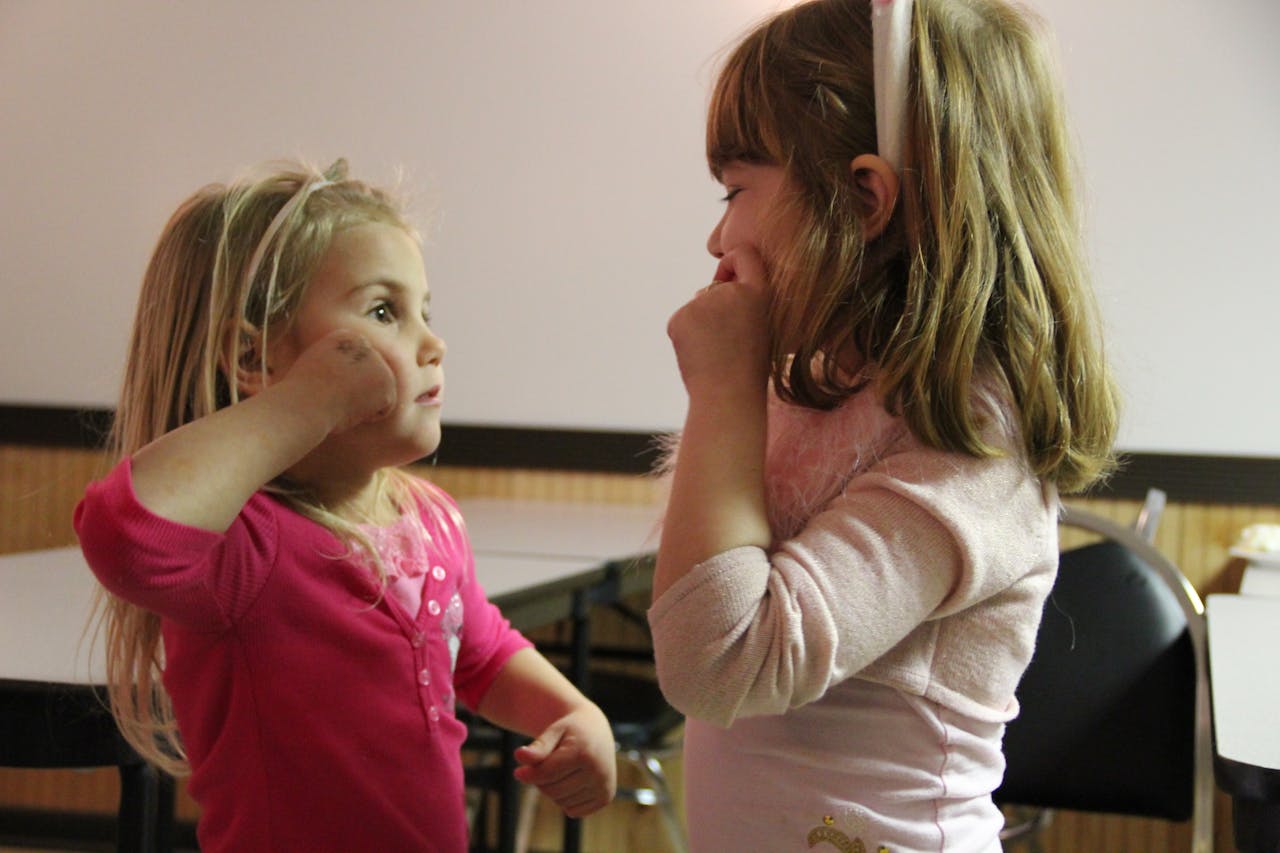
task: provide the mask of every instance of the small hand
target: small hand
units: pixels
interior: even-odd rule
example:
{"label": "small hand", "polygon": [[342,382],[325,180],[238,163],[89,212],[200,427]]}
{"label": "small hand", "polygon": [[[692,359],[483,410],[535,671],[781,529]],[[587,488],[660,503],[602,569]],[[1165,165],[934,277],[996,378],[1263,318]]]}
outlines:
{"label": "small hand", "polygon": [[569,817],[582,818],[610,804],[616,791],[616,764],[614,740],[607,720],[597,707],[591,705],[572,712],[551,724],[531,743],[516,750],[515,757],[520,766],[514,771],[517,781],[536,786]]}
{"label": "small hand", "polygon": [[333,432],[341,432],[364,422],[377,420],[390,414],[397,402],[396,379],[385,359],[361,334],[345,329],[338,329],[317,340],[302,353],[287,375],[286,380],[312,382],[315,386],[317,403],[330,406],[334,419]]}
{"label": "small hand", "polygon": [[716,280],[701,290],[670,318],[668,330],[686,388],[691,392],[739,381],[757,387],[764,386],[769,372],[768,290],[765,271],[759,256],[750,250],[741,249],[724,256],[717,270]]}

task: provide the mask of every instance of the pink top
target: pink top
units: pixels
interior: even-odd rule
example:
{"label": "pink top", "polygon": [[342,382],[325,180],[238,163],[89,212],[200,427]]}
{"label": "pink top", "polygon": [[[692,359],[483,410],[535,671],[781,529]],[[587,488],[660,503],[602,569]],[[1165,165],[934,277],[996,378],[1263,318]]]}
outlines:
{"label": "pink top", "polygon": [[469,542],[454,502],[437,488],[421,513],[431,568],[424,577],[423,606],[413,615],[392,596],[380,596],[376,579],[328,530],[294,512],[267,493],[256,493],[224,534],[172,523],[143,508],[133,492],[129,459],[90,487],[74,519],[86,560],[104,586],[115,594],[161,615],[166,665],[164,676],[193,769],[188,789],[203,809],[198,831],[201,850],[416,851],[464,852],[467,842],[460,749],[467,731],[453,714],[455,697],[474,709],[511,655],[529,645],[487,600],[476,578]]}
{"label": "pink top", "polygon": [[887,412],[870,386],[833,411],[810,410],[771,399],[766,477],[773,544],[769,549],[741,547],[713,556],[669,587],[649,612],[661,687],[673,705],[688,714],[685,755],[687,820],[695,853],[735,849],[790,850],[841,838],[895,851],[999,851],[1000,815],[989,799],[1003,772],[1002,725],[1018,713],[1014,690],[1030,658],[1043,605],[1057,566],[1057,495],[1030,472],[1008,410],[986,397],[977,402],[988,423],[983,437],[1006,454],[985,460],[925,447],[900,419]]}

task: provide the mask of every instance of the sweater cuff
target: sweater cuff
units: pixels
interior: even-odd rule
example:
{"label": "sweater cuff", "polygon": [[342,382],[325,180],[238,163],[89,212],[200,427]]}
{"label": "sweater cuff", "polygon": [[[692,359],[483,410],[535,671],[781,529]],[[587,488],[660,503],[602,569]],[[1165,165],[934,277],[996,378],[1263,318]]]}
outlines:
{"label": "sweater cuff", "polygon": [[[757,602],[764,593],[768,577],[769,562],[763,550],[756,546],[740,546],[720,553],[698,564],[670,586],[648,611],[648,618],[652,629],[656,632],[672,618],[671,614],[687,607],[699,608],[698,622],[706,626],[704,630],[713,631],[726,629],[735,624],[743,602],[748,601]],[[744,575],[757,565],[765,570],[760,574],[758,586],[745,583]],[[711,594],[716,606],[707,609],[704,588],[710,584],[718,590]]]}

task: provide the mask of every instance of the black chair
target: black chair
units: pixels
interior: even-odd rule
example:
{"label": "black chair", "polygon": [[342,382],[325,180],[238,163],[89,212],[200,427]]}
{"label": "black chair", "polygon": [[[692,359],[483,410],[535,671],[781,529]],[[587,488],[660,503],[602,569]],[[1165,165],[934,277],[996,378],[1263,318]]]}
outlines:
{"label": "black chair", "polygon": [[1102,536],[1101,540],[1062,552],[1057,580],[1045,607],[1033,659],[1017,690],[1022,712],[1007,726],[1004,743],[1007,768],[1003,783],[993,796],[1001,806],[1032,807],[1032,817],[1006,827],[1002,840],[1034,842],[1056,809],[1193,821],[1193,853],[1211,853],[1213,846],[1213,777],[1203,603],[1190,583],[1150,542],[1155,526],[1145,511],[1140,520],[1145,536],[1088,512],[1068,506],[1060,519],[1064,529],[1079,528]]}
{"label": "black chair", "polygon": [[115,835],[115,849],[123,853],[149,853],[173,849],[174,780],[145,762],[122,738],[100,692],[85,686],[2,681],[0,691],[0,766],[36,769],[118,767],[120,776],[120,798],[114,829],[100,827],[98,821],[62,814],[46,815],[36,811],[5,813],[0,821],[0,832],[9,844],[44,845],[91,842],[96,837]]}

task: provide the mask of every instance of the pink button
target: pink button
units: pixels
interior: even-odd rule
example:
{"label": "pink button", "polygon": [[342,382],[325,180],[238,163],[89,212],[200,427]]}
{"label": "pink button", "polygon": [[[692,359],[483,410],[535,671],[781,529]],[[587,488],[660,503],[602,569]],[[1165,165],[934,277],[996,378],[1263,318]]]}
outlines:
{"label": "pink button", "polygon": [[428,669],[425,668],[420,671],[418,678],[419,682],[423,685],[430,685],[430,674]]}
{"label": "pink button", "polygon": [[411,644],[413,648],[419,648],[425,643],[425,634],[419,631],[414,633],[411,638]]}
{"label": "pink button", "polygon": [[429,600],[427,603],[427,608],[430,615],[435,616],[439,615],[441,611],[441,606],[436,600]]}
{"label": "pink button", "polygon": [[438,722],[440,715],[440,713],[436,707],[433,706],[428,709],[428,713],[429,719],[433,722]]}
{"label": "pink button", "polygon": [[446,576],[446,572],[444,568],[437,565],[432,570],[432,575],[435,580],[440,581],[444,580]]}

